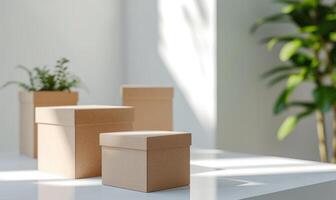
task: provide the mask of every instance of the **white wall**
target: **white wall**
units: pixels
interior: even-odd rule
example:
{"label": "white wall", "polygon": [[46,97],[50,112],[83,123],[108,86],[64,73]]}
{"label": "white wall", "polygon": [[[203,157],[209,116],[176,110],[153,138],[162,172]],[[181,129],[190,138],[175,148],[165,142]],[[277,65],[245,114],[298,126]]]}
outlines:
{"label": "white wall", "polygon": [[124,0],[124,43],[126,47],[124,50],[124,59],[126,68],[125,77],[125,83],[131,84],[150,85],[171,85],[175,87],[174,112],[174,126],[176,130],[184,130],[193,132],[193,145],[200,147],[214,147],[216,134],[216,70],[215,39],[216,29],[215,0],[182,0],[178,1],[164,0]]}
{"label": "white wall", "polygon": [[[119,86],[122,82],[120,27],[120,0],[101,0],[97,1],[91,0],[31,0],[27,1],[19,0],[0,0],[0,84],[8,80],[19,80],[25,77],[23,73],[15,70],[14,67],[19,64],[23,64],[32,67],[45,64],[52,65],[59,58],[65,56],[71,60],[70,69],[84,80],[90,92],[80,91],[80,104],[120,104]],[[0,151],[18,151],[18,113],[17,88],[11,87],[0,91]]]}
{"label": "white wall", "polygon": [[[218,14],[218,113],[218,136],[217,143],[218,147],[229,150],[265,154],[278,155],[297,158],[318,160],[318,152],[315,126],[312,118],[306,120],[302,122],[292,135],[288,137],[285,141],[281,142],[276,139],[276,132],[284,116],[276,117],[272,115],[272,109],[273,103],[279,92],[281,87],[271,88],[266,88],[266,81],[260,80],[260,74],[266,70],[279,64],[276,52],[270,53],[262,46],[258,42],[262,37],[271,34],[280,34],[280,32],[287,32],[290,27],[277,25],[261,29],[258,33],[253,36],[249,34],[249,29],[255,20],[259,18],[273,13],[277,10],[272,1],[266,0],[251,1],[245,0],[218,0],[217,10]],[[300,93],[300,97],[310,96],[304,88]]]}
{"label": "white wall", "polygon": [[[248,33],[249,26],[258,18],[274,12],[275,6],[268,0],[249,1],[245,0],[183,0],[179,1],[163,0],[56,0],[1,0],[0,8],[0,83],[8,80],[24,78],[24,74],[14,70],[14,66],[21,63],[30,66],[53,64],[60,56],[67,56],[71,61],[70,68],[83,79],[91,92],[81,92],[80,104],[120,104],[119,86],[121,83],[159,85],[173,85],[176,89],[174,112],[175,130],[187,130],[193,132],[193,145],[200,147],[214,147],[216,143],[219,148],[236,151],[276,155],[317,160],[318,156],[315,128],[313,119],[309,119],[300,124],[297,130],[286,140],[282,142],[277,141],[275,133],[284,116],[274,117],[271,111],[273,102],[280,88],[269,89],[259,77],[262,72],[278,63],[277,54],[268,52],[257,42],[262,36],[288,30],[288,27],[273,27],[264,29],[254,36]],[[0,91],[0,151],[18,151],[18,114],[17,89],[13,87]],[[216,3],[217,1],[218,61],[218,72],[216,77]],[[307,92],[303,90],[301,94],[307,97]]]}

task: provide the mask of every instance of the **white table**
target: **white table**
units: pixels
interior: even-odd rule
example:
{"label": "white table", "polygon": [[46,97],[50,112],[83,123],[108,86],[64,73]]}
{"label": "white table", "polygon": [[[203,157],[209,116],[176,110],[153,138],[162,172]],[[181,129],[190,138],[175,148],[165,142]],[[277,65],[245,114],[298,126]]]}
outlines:
{"label": "white table", "polygon": [[36,160],[13,154],[0,154],[0,199],[23,199],[27,200],[32,199],[46,200],[97,199],[116,199],[129,200],[127,199],[164,200],[168,199],[177,200],[181,199],[204,200],[229,199],[241,199],[245,198],[258,199],[315,199],[319,196],[319,200],[330,199],[331,196],[326,196],[321,194],[327,194],[336,196],[336,165],[319,163],[315,162],[275,157],[240,154],[215,150],[201,150],[193,149],[191,157],[191,183],[190,187],[179,188],[151,193],[145,193],[110,187],[102,185],[99,177],[95,178],[75,180],[71,180],[45,173],[36,170]]}

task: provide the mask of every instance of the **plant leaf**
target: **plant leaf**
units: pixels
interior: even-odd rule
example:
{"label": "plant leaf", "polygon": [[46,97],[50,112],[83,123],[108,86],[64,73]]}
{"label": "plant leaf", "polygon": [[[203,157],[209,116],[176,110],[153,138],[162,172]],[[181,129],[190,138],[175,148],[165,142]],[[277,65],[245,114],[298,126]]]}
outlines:
{"label": "plant leaf", "polygon": [[9,81],[5,83],[0,89],[4,88],[10,85],[17,85],[23,89],[27,91],[35,91],[35,89],[30,87],[30,86],[24,83],[25,82],[15,81]]}
{"label": "plant leaf", "polygon": [[298,85],[304,80],[304,73],[300,73],[298,74],[294,74],[290,75],[288,79],[286,88],[284,89],[276,101],[276,102],[273,109],[274,114],[278,114],[285,110],[287,107],[289,97],[293,92]]}
{"label": "plant leaf", "polygon": [[292,133],[295,128],[301,119],[311,114],[314,110],[315,109],[307,109],[307,110],[303,112],[296,115],[294,115],[287,117],[281,125],[277,133],[277,139],[281,141],[282,140],[283,140],[291,133]]}
{"label": "plant leaf", "polygon": [[298,49],[300,49],[302,45],[302,41],[298,40],[294,40],[290,42],[289,42],[283,46],[283,47],[280,52],[280,60],[284,62],[289,60],[296,52],[297,54]]}
{"label": "plant leaf", "polygon": [[318,107],[322,112],[326,112],[330,110],[332,106],[336,103],[336,88],[335,88],[331,86],[318,86],[313,92],[314,99]]}
{"label": "plant leaf", "polygon": [[270,87],[275,85],[282,81],[286,80],[292,73],[285,73],[287,74],[282,74],[276,77],[270,81],[269,80],[268,86]]}
{"label": "plant leaf", "polygon": [[26,67],[22,65],[18,65],[17,68],[22,70],[26,72],[28,74],[30,86],[28,87],[32,89],[30,90],[36,90],[35,85],[35,83],[33,73],[31,70]]}
{"label": "plant leaf", "polygon": [[265,72],[266,73],[263,73],[261,77],[264,78],[266,78],[273,75],[278,73],[279,72],[284,72],[289,71],[297,68],[294,66],[279,66],[277,67],[276,67],[270,70]]}
{"label": "plant leaf", "polygon": [[293,131],[297,124],[298,124],[299,120],[298,116],[294,115],[295,116],[291,116],[287,117],[280,127],[277,133],[277,136],[278,140],[282,140],[284,139]]}
{"label": "plant leaf", "polygon": [[251,27],[250,32],[253,33],[261,26],[268,23],[275,22],[288,22],[287,15],[283,13],[280,13],[276,14],[260,19]]}

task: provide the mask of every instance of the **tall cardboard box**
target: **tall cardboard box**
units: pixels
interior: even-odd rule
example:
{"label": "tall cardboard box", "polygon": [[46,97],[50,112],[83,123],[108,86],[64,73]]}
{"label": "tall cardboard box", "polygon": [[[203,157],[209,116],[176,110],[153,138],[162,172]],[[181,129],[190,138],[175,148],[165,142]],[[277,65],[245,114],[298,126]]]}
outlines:
{"label": "tall cardboard box", "polygon": [[134,130],[164,130],[169,131],[173,130],[173,99],[174,89],[171,87],[152,87],[130,86],[122,86],[122,91],[123,105],[128,106],[133,106],[135,109],[135,113]]}
{"label": "tall cardboard box", "polygon": [[133,130],[134,111],[132,107],[118,106],[66,106],[64,107],[42,107],[36,108],[36,121],[38,125],[38,169],[42,171],[49,172],[69,178],[81,178],[101,176],[101,149],[99,145],[99,134],[103,132],[126,131]]}
{"label": "tall cardboard box", "polygon": [[152,131],[136,131],[132,132],[106,133],[100,135],[100,144],[102,147],[102,180],[103,184],[117,187],[124,188],[146,192],[151,192],[166,189],[189,185],[190,179],[190,156],[191,134],[182,132]]}
{"label": "tall cardboard box", "polygon": [[35,122],[35,108],[42,106],[54,106],[73,105],[77,105],[78,99],[78,92],[65,92],[51,91],[49,92],[19,92],[20,112],[20,150],[21,154],[34,158],[38,157],[37,156],[37,126]]}

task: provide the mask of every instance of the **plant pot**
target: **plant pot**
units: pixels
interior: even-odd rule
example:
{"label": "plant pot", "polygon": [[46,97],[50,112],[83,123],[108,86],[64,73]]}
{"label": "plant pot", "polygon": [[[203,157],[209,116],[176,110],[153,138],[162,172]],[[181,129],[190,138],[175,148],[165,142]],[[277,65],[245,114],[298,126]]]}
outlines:
{"label": "plant pot", "polygon": [[73,105],[77,105],[78,101],[78,92],[70,92],[48,91],[46,92],[19,92],[20,112],[20,153],[33,158],[37,158],[37,126],[35,122],[35,107],[54,106]]}

